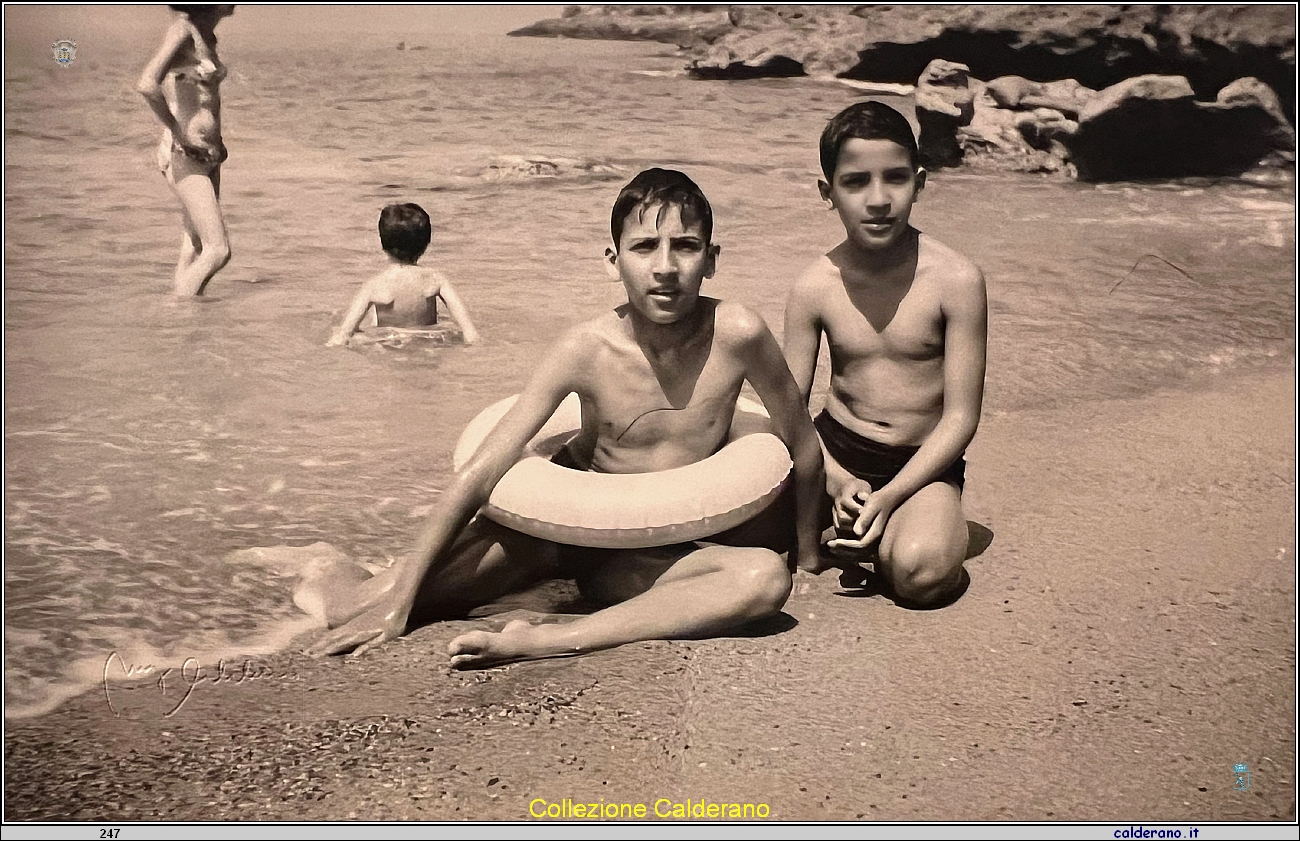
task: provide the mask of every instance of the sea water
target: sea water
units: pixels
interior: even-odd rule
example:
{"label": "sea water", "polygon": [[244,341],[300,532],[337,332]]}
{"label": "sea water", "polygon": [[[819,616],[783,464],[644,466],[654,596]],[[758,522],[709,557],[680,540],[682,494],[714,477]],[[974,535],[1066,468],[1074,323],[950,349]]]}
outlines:
{"label": "sea water", "polygon": [[[224,135],[230,151],[220,186],[234,256],[199,303],[170,297],[171,274],[180,240],[179,207],[152,163],[159,127],[132,86],[162,31],[83,49],[68,69],[40,50],[5,50],[5,658],[7,715],[35,714],[136,664],[172,665],[275,650],[311,624],[290,603],[291,581],[306,560],[336,552],[381,567],[406,550],[450,474],[450,454],[459,431],[484,406],[519,390],[539,356],[564,329],[624,300],[600,263],[609,238],[608,211],[620,185],[644,166],[680,167],[700,183],[715,207],[719,268],[705,292],[748,304],[779,333],[786,289],[804,266],[843,236],[836,216],[817,199],[817,137],[826,119],[862,95],[846,85],[808,80],[696,82],[678,73],[683,61],[663,45],[452,35],[260,32],[222,38]],[[1190,386],[1215,372],[1287,367],[1294,354],[1294,193],[1292,180],[1270,186],[1239,180],[1093,186],[1033,175],[986,175],[934,172],[912,216],[917,226],[975,259],[989,282],[990,338],[986,411],[1005,413]],[[434,240],[424,260],[452,278],[485,339],[474,348],[442,343],[336,349],[324,344],[359,283],[383,265],[375,225],[385,203],[417,201],[433,216]]]}

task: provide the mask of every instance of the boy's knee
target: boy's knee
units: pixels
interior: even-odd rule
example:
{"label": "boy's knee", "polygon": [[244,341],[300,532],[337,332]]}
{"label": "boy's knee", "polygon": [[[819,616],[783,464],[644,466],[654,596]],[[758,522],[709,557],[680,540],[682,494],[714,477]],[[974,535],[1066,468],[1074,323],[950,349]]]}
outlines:
{"label": "boy's knee", "polygon": [[790,595],[792,584],[792,577],[785,562],[774,552],[763,549],[755,549],[746,553],[745,558],[736,565],[740,585],[746,595],[748,618],[755,619],[778,613]]}
{"label": "boy's knee", "polygon": [[232,254],[229,243],[223,239],[215,243],[204,251],[210,252],[210,257],[216,270],[222,268],[230,261]]}
{"label": "boy's knee", "polygon": [[911,540],[892,547],[888,565],[890,583],[899,599],[916,606],[932,606],[944,603],[952,598],[963,578],[961,564],[962,558],[930,542],[922,540]]}

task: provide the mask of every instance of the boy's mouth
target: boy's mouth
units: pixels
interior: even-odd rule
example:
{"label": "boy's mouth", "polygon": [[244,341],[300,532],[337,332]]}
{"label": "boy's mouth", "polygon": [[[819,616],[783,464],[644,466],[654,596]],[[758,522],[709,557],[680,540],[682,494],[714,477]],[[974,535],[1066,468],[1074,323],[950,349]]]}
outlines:
{"label": "boy's mouth", "polygon": [[868,219],[861,222],[862,226],[870,231],[877,232],[884,232],[890,229],[894,225],[896,220],[892,218],[877,218],[875,219]]}

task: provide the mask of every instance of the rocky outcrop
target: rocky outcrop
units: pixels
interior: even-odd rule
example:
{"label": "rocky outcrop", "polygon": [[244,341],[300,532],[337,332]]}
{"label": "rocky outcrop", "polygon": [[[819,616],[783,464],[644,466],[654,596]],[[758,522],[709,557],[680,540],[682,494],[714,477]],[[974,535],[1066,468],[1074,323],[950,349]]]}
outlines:
{"label": "rocky outcrop", "polygon": [[915,91],[916,116],[919,128],[918,144],[921,163],[926,167],[954,166],[962,160],[962,150],[957,138],[957,130],[971,122],[974,112],[974,95],[970,87],[969,68],[962,64],[936,59],[929,64],[918,80]]}
{"label": "rocky outcrop", "polygon": [[1077,130],[1062,139],[1082,181],[1101,181],[1240,174],[1253,167],[1278,146],[1278,138],[1290,128],[1262,97],[1248,95],[1260,83],[1254,80],[1228,85],[1214,102],[1198,102],[1187,78],[1149,75],[1132,78],[1101,91],[1080,113]]}
{"label": "rocky outcrop", "polygon": [[596,40],[625,40],[666,42],[689,48],[709,43],[734,29],[726,6],[712,5],[640,5],[636,6],[567,6],[561,18],[543,20],[509,33],[513,36],[562,37]]}
{"label": "rocky outcrop", "polygon": [[964,165],[973,168],[1058,173],[1096,181],[1242,173],[1259,163],[1294,164],[1295,6],[1079,6],[1066,5],[968,6],[668,6],[568,7],[564,17],[512,33],[671,41],[686,48],[692,75],[698,78],[750,78],[762,76],[832,75],[859,83],[914,83],[921,156],[928,167]]}
{"label": "rocky outcrop", "polygon": [[1212,102],[1198,101],[1186,77],[1143,75],[1096,92],[1070,81],[1047,86],[1017,77],[1003,77],[986,83],[969,79],[973,108],[971,119],[963,125],[940,109],[923,107],[924,76],[918,83],[917,116],[921,126],[923,159],[928,167],[963,165],[972,169],[1058,173],[1089,181],[1133,180],[1241,174],[1261,164],[1294,164],[1295,134],[1268,86],[1253,78],[1240,79],[1225,87]]}
{"label": "rocky outcrop", "polygon": [[942,6],[570,6],[562,17],[511,33],[583,37],[668,40],[687,48],[692,74],[702,78],[748,78],[756,76],[825,75],[880,82],[913,82],[934,58],[965,64],[974,78],[987,79],[1014,75],[1042,81],[1072,79],[1089,88],[1101,89],[1138,75],[1184,75],[1199,98],[1208,99],[1237,78],[1257,77],[1277,93],[1285,113],[1292,119],[1295,94],[1295,8],[1291,5],[1144,5],[1010,5]]}

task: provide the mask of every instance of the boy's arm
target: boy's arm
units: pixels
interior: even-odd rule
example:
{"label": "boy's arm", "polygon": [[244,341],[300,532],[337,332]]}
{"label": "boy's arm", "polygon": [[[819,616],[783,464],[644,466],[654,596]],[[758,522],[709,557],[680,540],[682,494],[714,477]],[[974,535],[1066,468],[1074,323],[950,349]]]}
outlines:
{"label": "boy's arm", "polygon": [[805,406],[810,398],[821,342],[822,328],[815,286],[811,276],[815,270],[811,268],[796,281],[787,300],[784,318],[784,355],[790,372],[793,376]]}
{"label": "boy's arm", "polygon": [[822,452],[803,397],[774,337],[759,315],[743,309],[742,326],[745,338],[742,348],[746,376],[767,409],[775,431],[790,452],[793,461],[796,498],[796,544],[794,560],[800,568],[815,572],[822,570],[820,561],[818,512],[824,485]]}
{"label": "boy's arm", "polygon": [[450,313],[459,326],[466,344],[473,344],[479,339],[479,335],[470,319],[468,312],[450,281],[444,281],[440,284],[437,294],[446,304]]}
{"label": "boy's arm", "polygon": [[175,56],[190,36],[188,28],[184,22],[178,19],[169,27],[161,46],[144,69],[135,87],[136,91],[142,95],[159,120],[170,132],[177,142],[184,143],[183,134],[167,103],[162,87],[162,83]]}
{"label": "boy's arm", "polygon": [[951,294],[944,296],[943,313],[945,319],[943,376],[944,380],[943,407],[939,422],[921,447],[892,481],[872,494],[863,506],[853,531],[863,537],[857,541],[834,541],[832,545],[851,547],[866,546],[880,537],[891,513],[915,493],[938,478],[965,450],[973,438],[980,421],[986,364],[987,334],[987,296],[983,275],[971,265],[952,279]]}
{"label": "boy's arm", "polygon": [[504,474],[517,462],[525,445],[537,433],[576,384],[574,373],[586,370],[582,337],[572,332],[546,356],[514,404],[439,498],[419,537],[415,553],[402,559],[392,586],[376,605],[328,635],[310,649],[314,655],[335,654],[355,649],[358,654],[382,642],[402,635],[422,583],[431,572],[447,561],[446,555],[463,529],[478,512]]}
{"label": "boy's arm", "polygon": [[362,287],[352,301],[340,324],[327,343],[327,346],[336,346],[345,345],[350,337],[356,330],[373,302],[372,283],[367,281]]}
{"label": "boy's arm", "polygon": [[[820,291],[816,282],[819,265],[814,265],[797,280],[787,301],[784,323],[784,354],[791,373],[796,381],[805,407],[809,402],[817,365],[823,330],[820,314]],[[838,500],[842,495],[851,500],[857,495],[870,495],[870,486],[847,471],[822,447],[827,494]]]}

